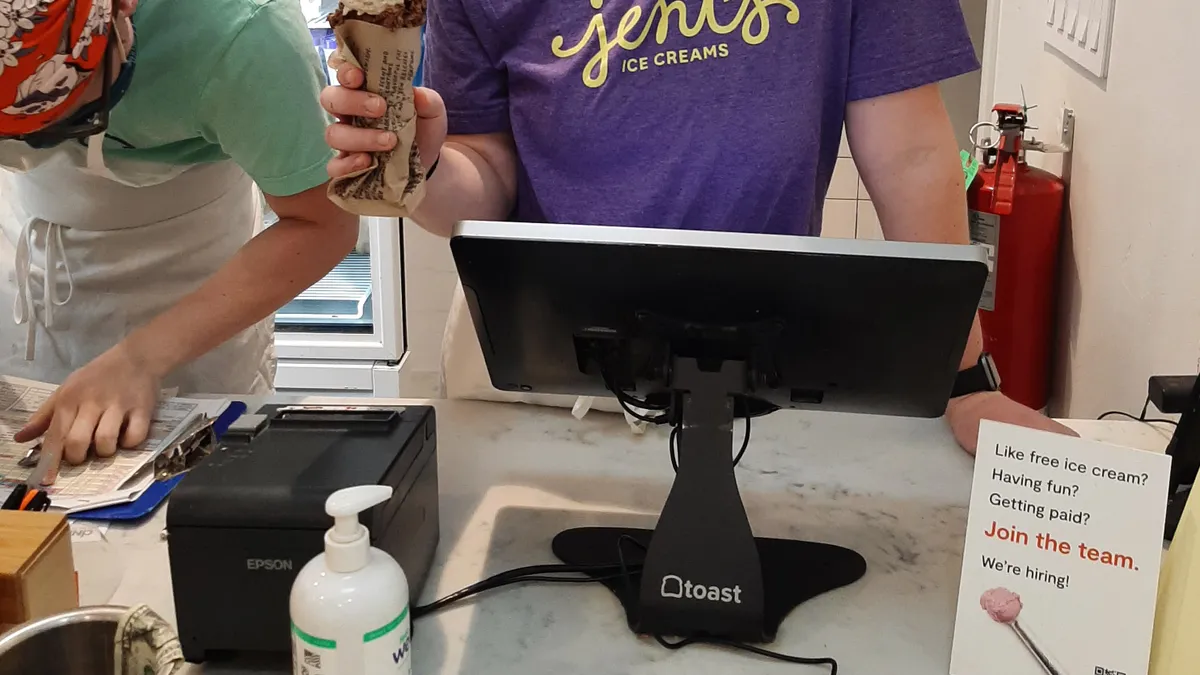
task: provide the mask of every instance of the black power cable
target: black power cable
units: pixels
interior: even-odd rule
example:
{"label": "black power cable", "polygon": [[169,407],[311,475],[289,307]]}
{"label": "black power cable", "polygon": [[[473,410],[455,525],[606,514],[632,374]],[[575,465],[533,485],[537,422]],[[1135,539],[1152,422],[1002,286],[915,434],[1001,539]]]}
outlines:
{"label": "black power cable", "polygon": [[[624,411],[633,418],[650,424],[671,424],[672,428],[669,437],[670,458],[673,469],[677,472],[679,467],[677,447],[680,430],[670,404],[658,404],[637,398],[621,390],[608,375],[607,369],[601,368],[601,375],[606,387],[614,396]],[[745,418],[745,430],[742,444],[734,459],[734,466],[738,466],[747,450],[751,431],[751,415],[747,412]],[[663,413],[653,417],[641,414],[632,408],[636,408],[649,411],[659,411]]]}
{"label": "black power cable", "polygon": [[[522,567],[500,573],[450,594],[429,604],[413,607],[412,614],[414,620],[432,615],[457,602],[503,587],[520,583],[551,583],[582,584],[624,579],[627,593],[634,593],[632,572],[640,570],[640,566],[627,563],[624,545],[628,543],[646,551],[645,544],[627,535],[622,535],[617,542],[618,565],[581,565],[551,564]],[[655,634],[654,639],[664,648],[676,650],[696,644],[728,648],[779,661],[800,665],[829,665],[831,675],[837,675],[838,667],[836,659],[829,657],[799,657],[775,652],[744,643],[712,637],[692,637],[673,642]],[[648,410],[657,409],[614,389],[618,399],[626,408],[626,399],[632,399],[632,405]],[[672,464],[677,470],[676,445],[679,427],[672,427],[670,438],[670,451]],[[745,453],[750,439],[750,418],[746,416],[746,428],[742,446],[734,461],[735,466]],[[666,423],[670,416],[669,412],[646,421],[659,424]],[[567,574],[580,575],[590,573],[597,576],[558,576]],[[657,406],[658,410],[665,410],[666,406]]]}
{"label": "black power cable", "polygon": [[[499,588],[520,583],[592,583],[621,578],[623,573],[619,565],[608,565],[592,566],[557,564],[547,564],[517,568],[503,572],[471,585],[426,605],[415,606],[412,611],[413,618],[418,619],[434,614],[451,605],[471,597]],[[602,572],[607,570],[612,572],[598,577],[588,576],[563,577],[554,575],[569,574],[580,574]]]}
{"label": "black power cable", "polygon": [[[622,409],[632,417],[644,422],[658,425],[671,423],[669,406],[657,404],[651,402],[638,399],[621,390],[608,376],[607,371],[602,369],[601,375],[607,389],[613,393]],[[634,407],[649,411],[659,411],[664,413],[654,417],[650,417],[633,410]]]}
{"label": "black power cable", "polygon": [[715,638],[689,638],[680,640],[676,642],[669,642],[661,636],[654,636],[656,641],[663,647],[673,650],[678,650],[693,644],[703,644],[724,647],[743,651],[771,659],[802,665],[828,665],[830,669],[830,675],[837,675],[838,667],[836,659],[829,657],[798,657],[774,652],[748,644]]}
{"label": "black power cable", "polygon": [[[622,398],[618,396],[617,400],[625,412],[635,419],[648,423],[657,425],[661,424],[665,424],[669,422],[669,414],[664,414],[653,417],[646,416],[633,410],[631,406]],[[638,407],[643,407],[639,405]]]}
{"label": "black power cable", "polygon": [[1162,423],[1178,427],[1178,422],[1169,419],[1157,418],[1146,418],[1151,400],[1147,397],[1140,414],[1136,416],[1126,412],[1117,410],[1109,411],[1103,413],[1096,419],[1103,420],[1110,416],[1119,416],[1128,418],[1132,420],[1149,424],[1156,423]]}
{"label": "black power cable", "polygon": [[[415,621],[435,614],[455,603],[491,590],[520,583],[595,583],[624,577],[628,591],[632,593],[632,571],[639,569],[637,565],[628,565],[625,561],[622,544],[629,542],[641,547],[642,543],[628,536],[622,536],[618,544],[619,565],[599,566],[541,565],[518,568],[501,573],[465,588],[427,605],[413,607],[412,616]],[[716,638],[689,638],[670,643],[663,637],[655,635],[656,641],[665,648],[676,650],[695,644],[723,647],[742,651],[767,658],[800,665],[830,665],[830,675],[837,675],[838,669],[836,658],[828,657],[800,657],[774,652],[748,644]],[[602,569],[611,569],[613,573],[592,577],[566,577],[552,576],[558,574],[580,574],[585,571],[598,572]]]}

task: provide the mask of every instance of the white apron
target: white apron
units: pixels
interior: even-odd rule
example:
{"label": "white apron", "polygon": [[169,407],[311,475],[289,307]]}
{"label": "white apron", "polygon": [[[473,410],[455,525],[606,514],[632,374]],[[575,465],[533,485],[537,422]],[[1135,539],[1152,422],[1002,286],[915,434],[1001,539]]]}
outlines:
{"label": "white apron", "polygon": [[[454,292],[442,342],[442,357],[441,382],[442,394],[447,398],[530,404],[551,407],[571,408],[576,417],[581,418],[590,410],[624,415],[634,433],[642,433],[647,425],[625,412],[614,397],[581,397],[500,391],[492,385],[480,344],[459,281]],[[645,415],[647,411],[637,411]]]}
{"label": "white apron", "polygon": [[[58,383],[200,286],[262,228],[262,199],[251,179],[233,162],[181,167],[136,162],[106,163],[99,151],[102,136],[89,143],[90,151],[70,142],[51,153],[32,151],[15,163],[11,146],[0,154],[1,163],[24,173],[1,171],[0,250],[0,373]],[[274,380],[273,319],[266,319],[205,355],[170,374],[161,386],[187,394],[258,394],[270,392]]]}

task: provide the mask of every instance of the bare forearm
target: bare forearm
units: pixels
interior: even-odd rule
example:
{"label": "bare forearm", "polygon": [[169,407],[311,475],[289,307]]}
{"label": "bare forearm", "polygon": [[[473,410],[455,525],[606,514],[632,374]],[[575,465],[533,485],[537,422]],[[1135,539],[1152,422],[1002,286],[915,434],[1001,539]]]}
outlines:
{"label": "bare forearm", "polygon": [[515,198],[515,155],[510,157],[511,150],[497,148],[491,152],[480,150],[451,138],[442,148],[437,170],[426,184],[427,194],[412,219],[424,229],[440,236],[449,237],[456,223],[463,220],[504,220],[511,213]]}
{"label": "bare forearm", "polygon": [[285,218],[252,239],[224,266],[195,291],[126,338],[126,347],[156,375],[162,376],[208,352],[279,309],[328,273],[353,249],[357,228],[328,226]]}
{"label": "bare forearm", "polygon": [[863,170],[863,177],[880,218],[880,225],[887,240],[961,244],[970,243],[962,170],[952,138],[949,143],[935,141],[923,147],[910,147],[899,156]]}
{"label": "bare forearm", "polygon": [[[848,125],[851,147],[864,182],[877,210],[885,238],[891,240],[959,244],[970,243],[963,174],[950,121],[934,87],[876,100],[856,103],[848,111]],[[977,315],[961,364],[962,369],[975,364],[983,350],[983,335]],[[901,107],[915,110],[910,114],[899,114]],[[921,119],[919,125],[899,121]]]}
{"label": "bare forearm", "polygon": [[[969,236],[962,170],[956,154],[958,148],[952,146],[932,146],[918,153],[894,175],[896,180],[885,179],[876,181],[883,198],[872,196],[879,214],[881,226],[887,239],[905,241],[962,244],[969,243]],[[983,336],[977,315],[960,367],[965,368],[975,364],[983,350]]]}

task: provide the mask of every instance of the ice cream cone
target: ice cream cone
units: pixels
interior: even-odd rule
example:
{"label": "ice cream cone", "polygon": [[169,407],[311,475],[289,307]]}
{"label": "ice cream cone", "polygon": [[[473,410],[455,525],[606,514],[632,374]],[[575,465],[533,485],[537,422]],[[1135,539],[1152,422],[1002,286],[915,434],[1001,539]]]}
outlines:
{"label": "ice cream cone", "polygon": [[349,120],[354,126],[389,131],[395,134],[398,142],[392,150],[371,153],[372,162],[366,169],[332,180],[328,190],[329,198],[346,211],[362,216],[404,218],[412,215],[425,194],[425,173],[416,141],[416,114],[413,82],[421,57],[421,29],[426,19],[426,0],[341,0],[338,9],[328,18],[338,40],[337,58],[362,69],[366,75],[363,89],[380,96],[387,102],[387,113],[380,119],[356,118]]}

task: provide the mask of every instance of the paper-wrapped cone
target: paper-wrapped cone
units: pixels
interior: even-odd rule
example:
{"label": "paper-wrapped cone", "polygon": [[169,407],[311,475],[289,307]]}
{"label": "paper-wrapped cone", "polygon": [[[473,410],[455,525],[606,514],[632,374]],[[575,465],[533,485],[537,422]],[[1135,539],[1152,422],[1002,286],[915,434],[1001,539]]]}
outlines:
{"label": "paper-wrapped cone", "polygon": [[362,216],[403,218],[411,216],[425,195],[425,173],[415,140],[416,116],[413,81],[421,58],[421,27],[425,21],[426,0],[402,0],[398,4],[375,1],[383,10],[376,14],[364,14],[342,4],[329,19],[338,41],[338,57],[363,70],[366,75],[364,89],[381,96],[387,102],[387,114],[381,119],[355,118],[349,121],[356,127],[392,131],[399,141],[391,151],[372,153],[369,168],[332,180],[328,189],[330,199],[346,211]]}

